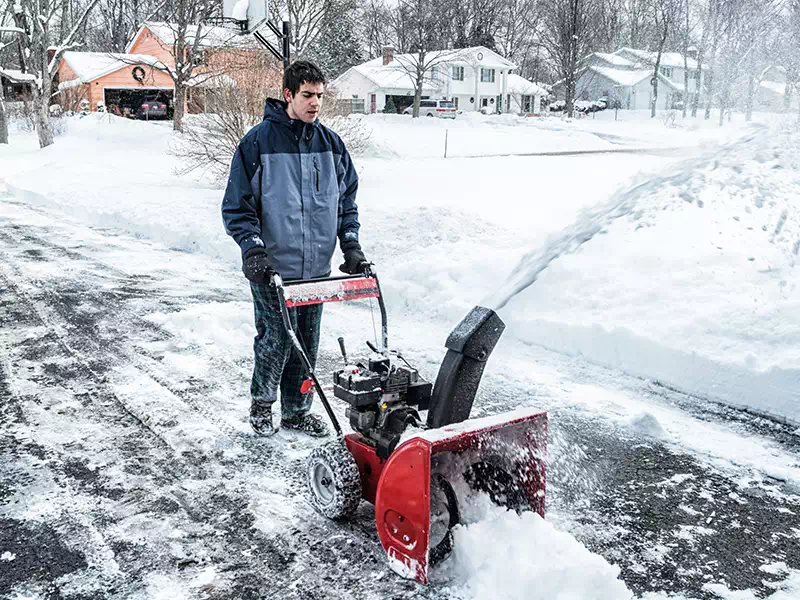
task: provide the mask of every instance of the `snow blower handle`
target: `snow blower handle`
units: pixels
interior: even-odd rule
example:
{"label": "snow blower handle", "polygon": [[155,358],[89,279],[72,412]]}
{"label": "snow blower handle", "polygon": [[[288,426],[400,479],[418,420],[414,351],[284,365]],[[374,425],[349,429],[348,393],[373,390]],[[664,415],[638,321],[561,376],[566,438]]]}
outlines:
{"label": "snow blower handle", "polygon": [[294,307],[365,298],[378,298],[382,321],[382,336],[383,352],[388,355],[388,328],[386,312],[377,275],[371,270],[363,276],[330,277],[307,280],[299,280],[284,283],[279,274],[273,274],[271,282],[277,293],[284,326],[320,398],[338,437],[342,437],[342,430],[318,379],[302,344],[293,329],[288,309]]}

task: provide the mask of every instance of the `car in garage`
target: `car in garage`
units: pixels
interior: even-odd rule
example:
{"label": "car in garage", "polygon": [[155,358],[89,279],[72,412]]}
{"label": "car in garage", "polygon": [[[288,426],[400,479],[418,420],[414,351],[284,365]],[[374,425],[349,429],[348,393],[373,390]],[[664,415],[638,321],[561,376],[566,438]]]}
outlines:
{"label": "car in garage", "polygon": [[163,119],[167,119],[167,104],[157,95],[149,95],[144,97],[135,114],[137,119],[148,120]]}

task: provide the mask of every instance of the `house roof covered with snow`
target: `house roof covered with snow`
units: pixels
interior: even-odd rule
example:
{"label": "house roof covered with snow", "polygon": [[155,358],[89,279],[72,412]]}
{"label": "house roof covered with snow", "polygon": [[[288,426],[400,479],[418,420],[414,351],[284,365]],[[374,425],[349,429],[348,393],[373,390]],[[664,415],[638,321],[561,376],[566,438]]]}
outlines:
{"label": "house roof covered with snow", "polygon": [[[655,52],[624,47],[616,51],[614,54],[620,56],[629,60],[638,62],[638,64],[654,65],[657,58],[657,53]],[[661,54],[660,66],[679,68],[684,68],[684,58],[682,54],[677,52],[665,52]],[[698,66],[697,60],[687,57],[687,65],[690,70],[696,70]]]}
{"label": "house roof covered with snow", "polygon": [[784,96],[786,91],[786,83],[782,82],[770,81],[763,81],[759,83],[759,87],[769,92],[782,96]]}
{"label": "house roof covered with snow", "polygon": [[635,65],[633,62],[617,54],[595,52],[588,55],[580,61],[584,63],[589,61],[592,59],[596,59],[615,67],[628,68],[633,69]]}
{"label": "house roof covered with snow", "polygon": [[604,77],[621,86],[630,87],[650,78],[653,76],[653,69],[641,70],[634,70],[618,69],[593,66],[588,68],[588,71],[596,73]]}
{"label": "house roof covered with snow", "polygon": [[[193,45],[199,30],[199,46],[205,48],[259,48],[258,44],[252,35],[242,35],[238,29],[217,26],[201,25],[190,25],[186,32],[186,44]],[[162,41],[165,45],[170,46],[174,45],[178,35],[178,25],[164,22],[144,22],[128,46],[127,51],[132,48],[145,29],[148,29]]]}
{"label": "house roof covered with snow", "polygon": [[155,57],[141,54],[129,54],[94,52],[82,52],[68,51],[63,54],[63,59],[75,74],[81,83],[89,82],[127,66],[138,64],[155,65],[160,63]]}
{"label": "house roof covered with snow", "polygon": [[[451,63],[515,69],[516,65],[490,49],[480,46],[467,48],[434,51],[426,53],[425,63]],[[417,54],[412,53],[394,55],[393,60],[388,65],[383,65],[383,57],[377,57],[359,66],[392,68],[415,65],[418,60]]]}
{"label": "house roof covered with snow", "polygon": [[537,96],[544,96],[548,95],[548,91],[536,84],[527,80],[519,75],[513,73],[508,75],[508,92],[513,94]]}

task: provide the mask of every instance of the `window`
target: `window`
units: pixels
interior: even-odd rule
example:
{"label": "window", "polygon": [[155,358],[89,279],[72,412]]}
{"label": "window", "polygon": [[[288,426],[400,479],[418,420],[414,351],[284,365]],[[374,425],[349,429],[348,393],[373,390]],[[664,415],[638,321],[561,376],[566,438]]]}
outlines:
{"label": "window", "polygon": [[420,103],[420,107],[431,108],[435,108],[436,106],[436,101],[432,100],[421,100]]}
{"label": "window", "polygon": [[453,98],[454,108],[458,109],[459,105],[459,98],[457,97]]}
{"label": "window", "polygon": [[671,79],[673,74],[673,68],[671,67],[661,66],[659,70],[662,75],[669,79]]}
{"label": "window", "polygon": [[698,71],[691,71],[689,74],[689,79],[690,81],[694,81],[696,82],[700,80],[700,72]]}
{"label": "window", "polygon": [[495,69],[489,69],[481,68],[480,81],[486,83],[495,83]]}
{"label": "window", "polygon": [[464,67],[462,66],[451,65],[451,76],[453,80],[460,81],[464,81]]}
{"label": "window", "polygon": [[432,78],[435,82],[440,80],[440,74],[439,67],[437,66],[433,66],[432,69]]}

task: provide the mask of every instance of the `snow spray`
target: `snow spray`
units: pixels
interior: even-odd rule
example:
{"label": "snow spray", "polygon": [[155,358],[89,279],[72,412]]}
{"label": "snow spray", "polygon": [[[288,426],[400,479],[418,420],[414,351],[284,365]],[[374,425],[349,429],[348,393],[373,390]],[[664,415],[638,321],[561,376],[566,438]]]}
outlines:
{"label": "snow spray", "polygon": [[516,295],[534,283],[551,262],[564,255],[575,253],[578,249],[597,235],[605,232],[608,226],[618,219],[631,215],[635,210],[639,199],[649,190],[657,191],[663,184],[662,178],[655,178],[639,184],[620,193],[615,194],[609,202],[585,211],[573,224],[547,240],[545,244],[523,256],[505,282],[500,288],[483,299],[481,305],[497,311],[502,308]]}
{"label": "snow spray", "polygon": [[483,299],[481,305],[496,311],[502,308],[516,295],[534,283],[551,262],[562,256],[574,253],[596,236],[605,232],[612,223],[621,218],[635,215],[643,211],[643,201],[658,198],[665,187],[684,188],[697,172],[699,165],[717,164],[721,156],[741,153],[742,143],[752,142],[762,132],[758,131],[733,142],[720,149],[715,149],[700,157],[694,157],[681,162],[667,175],[650,177],[614,194],[609,201],[587,210],[570,226],[548,239],[544,245],[523,256],[506,281],[500,288]]}

